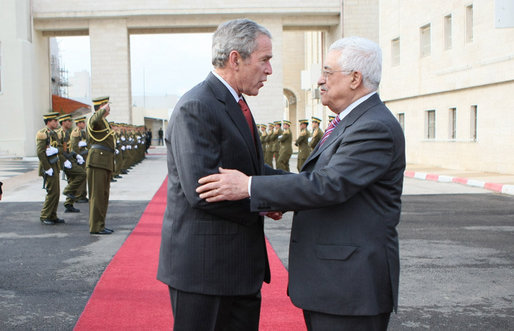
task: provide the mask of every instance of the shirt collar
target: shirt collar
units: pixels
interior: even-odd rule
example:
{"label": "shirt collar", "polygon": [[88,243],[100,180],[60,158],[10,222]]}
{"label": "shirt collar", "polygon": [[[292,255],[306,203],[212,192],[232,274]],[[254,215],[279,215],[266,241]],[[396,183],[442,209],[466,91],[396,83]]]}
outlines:
{"label": "shirt collar", "polygon": [[218,74],[213,70],[212,72],[214,76],[220,80],[227,88],[230,91],[234,98],[236,102],[237,104],[241,98],[242,99],[236,92],[234,88],[233,88]]}
{"label": "shirt collar", "polygon": [[375,91],[373,91],[366,95],[365,95],[352,103],[338,115],[340,120],[344,119],[349,113],[359,105],[365,101],[374,94],[377,92]]}

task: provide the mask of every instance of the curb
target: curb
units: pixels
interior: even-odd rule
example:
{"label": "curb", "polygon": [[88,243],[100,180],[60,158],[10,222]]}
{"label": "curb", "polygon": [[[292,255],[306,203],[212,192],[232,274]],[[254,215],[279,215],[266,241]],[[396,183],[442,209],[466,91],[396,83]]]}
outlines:
{"label": "curb", "polygon": [[404,172],[405,177],[408,177],[422,180],[426,180],[449,183],[456,183],[476,187],[482,188],[503,194],[514,195],[514,185],[509,185],[497,183],[486,182],[470,179],[459,177],[454,177],[450,176],[433,174],[421,172],[409,171]]}

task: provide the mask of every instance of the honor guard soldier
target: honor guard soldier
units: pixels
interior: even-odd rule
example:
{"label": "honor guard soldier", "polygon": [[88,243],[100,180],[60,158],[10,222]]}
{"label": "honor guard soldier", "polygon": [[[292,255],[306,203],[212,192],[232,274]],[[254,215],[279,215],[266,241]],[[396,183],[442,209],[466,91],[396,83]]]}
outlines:
{"label": "honor guard soldier", "polygon": [[278,168],[278,163],[280,146],[280,142],[278,141],[278,137],[282,134],[281,121],[274,121],[274,128],[273,132],[271,136],[272,148],[273,154],[275,161],[275,168]]}
{"label": "honor guard soldier", "polygon": [[285,170],[289,172],[289,161],[292,154],[292,135],[290,130],[290,126],[291,122],[288,120],[284,120],[283,125],[284,129],[282,130],[282,134],[278,136],[279,146],[279,156],[277,164],[277,169]]}
{"label": "honor guard soldier", "polygon": [[268,123],[267,135],[266,138],[265,142],[266,146],[266,151],[264,154],[264,162],[270,166],[271,167],[273,167],[273,155],[272,140],[271,142],[274,125],[272,124],[274,123]]}
{"label": "honor guard soldier", "polygon": [[300,171],[303,164],[309,156],[310,152],[310,148],[308,144],[308,140],[310,136],[310,133],[307,128],[308,126],[308,119],[299,120],[300,126],[300,133],[295,143],[298,148],[298,152],[297,167],[298,171]]}
{"label": "honor guard soldier", "polygon": [[100,234],[105,235],[110,234],[114,231],[105,227],[105,220],[107,212],[109,199],[111,177],[114,167],[115,140],[114,133],[106,119],[110,112],[109,97],[102,97],[93,99],[95,113],[89,118],[87,126],[87,131],[90,148],[86,165],[89,194],[89,209],[90,213],[89,217],[90,231],[91,234]]}
{"label": "honor guard soldier", "polygon": [[324,134],[324,132],[319,126],[321,119],[320,119],[316,117],[312,117],[311,119],[312,125],[312,136],[309,140],[309,146],[311,149],[311,153],[313,149],[314,150],[317,145],[321,140]]}
{"label": "honor guard soldier", "polygon": [[82,182],[85,181],[86,175],[84,168],[80,166],[85,162],[82,156],[72,151],[70,139],[70,133],[72,124],[71,119],[71,115],[66,114],[60,116],[58,119],[62,127],[57,130],[58,140],[58,148],[60,152],[59,156],[61,168],[66,175],[68,184],[63,191],[63,195],[67,197],[64,203],[65,209],[65,213],[72,213],[79,212],[81,211],[73,206],[74,202],[78,199],[79,191]]}
{"label": "honor guard soldier", "polygon": [[[87,142],[87,138],[85,130],[86,124],[86,116],[84,116],[74,119],[76,127],[72,130],[71,137],[71,151],[79,155],[85,160],[87,160],[88,152]],[[88,203],[87,192],[87,180],[85,175],[77,192],[77,203]],[[78,165],[83,168],[85,174],[85,162]]]}
{"label": "honor guard soldier", "polygon": [[39,175],[43,177],[43,189],[46,189],[47,194],[40,215],[40,221],[45,225],[52,225],[58,223],[65,223],[65,220],[57,218],[57,211],[60,192],[59,171],[60,173],[59,158],[59,150],[57,149],[58,141],[57,133],[55,131],[58,127],[58,123],[57,118],[60,113],[52,112],[47,114],[43,115],[44,122],[46,126],[37,132],[36,137],[36,144],[37,154],[39,161]]}
{"label": "honor guard soldier", "polygon": [[259,130],[259,135],[261,143],[264,159],[265,164],[266,162],[267,144],[266,140],[267,140],[266,124],[258,124],[257,126]]}

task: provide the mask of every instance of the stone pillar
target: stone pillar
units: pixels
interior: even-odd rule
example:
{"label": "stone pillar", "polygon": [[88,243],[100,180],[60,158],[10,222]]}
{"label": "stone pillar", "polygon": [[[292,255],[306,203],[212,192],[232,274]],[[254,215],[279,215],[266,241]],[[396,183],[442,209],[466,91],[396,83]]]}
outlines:
{"label": "stone pillar", "polygon": [[272,35],[272,45],[273,57],[271,63],[273,72],[272,75],[268,76],[268,80],[260,90],[258,96],[248,98],[248,102],[254,116],[256,123],[267,123],[276,120],[282,119],[284,115],[283,78],[283,55],[282,47],[283,31],[282,22],[280,18],[265,19],[251,18],[268,29]]}
{"label": "stone pillar", "polygon": [[107,95],[110,96],[111,106],[111,113],[108,120],[117,122],[132,123],[131,106],[131,92],[130,55],[129,36],[125,19],[96,19],[90,21],[89,29],[91,56],[91,91],[93,98]]}

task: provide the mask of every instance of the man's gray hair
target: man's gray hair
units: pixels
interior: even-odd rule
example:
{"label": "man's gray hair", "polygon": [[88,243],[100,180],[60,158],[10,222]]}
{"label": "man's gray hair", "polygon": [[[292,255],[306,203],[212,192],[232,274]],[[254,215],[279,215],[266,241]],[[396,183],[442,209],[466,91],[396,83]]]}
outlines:
{"label": "man's gray hair", "polygon": [[230,52],[235,50],[245,59],[249,57],[257,47],[256,39],[261,35],[265,35],[271,39],[271,33],[264,27],[249,19],[235,19],[221,24],[213,35],[212,46],[212,63],[215,68],[223,68],[226,64],[228,60]]}
{"label": "man's gray hair", "polygon": [[382,53],[379,45],[372,41],[361,37],[352,36],[340,39],[335,42],[330,46],[329,51],[335,50],[341,52],[339,63],[343,71],[348,72],[357,71],[362,74],[364,86],[371,91],[377,91],[381,79],[382,59]]}

